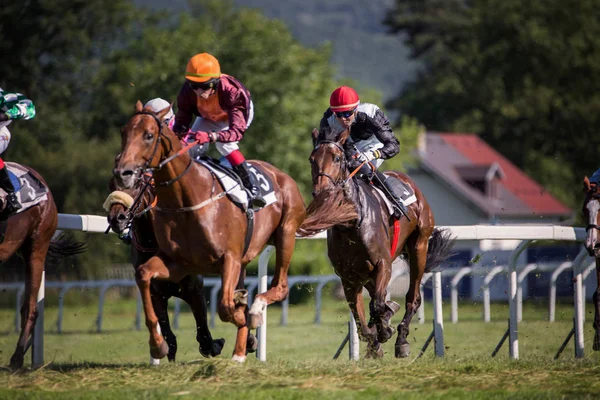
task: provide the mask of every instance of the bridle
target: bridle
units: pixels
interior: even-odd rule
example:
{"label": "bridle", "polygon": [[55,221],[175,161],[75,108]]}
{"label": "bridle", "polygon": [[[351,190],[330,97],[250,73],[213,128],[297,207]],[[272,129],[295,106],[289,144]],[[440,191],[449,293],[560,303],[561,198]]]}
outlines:
{"label": "bridle", "polygon": [[328,178],[332,182],[334,186],[344,185],[348,181],[347,174],[347,161],[343,147],[339,143],[335,141],[328,140],[324,140],[317,143],[313,150],[313,154],[321,145],[332,145],[338,149],[341,153],[340,173],[338,179],[334,179],[331,175],[323,172],[320,172],[313,177],[313,185],[316,184],[318,178],[322,176]]}
{"label": "bridle", "polygon": [[[197,142],[190,143],[181,150],[170,156],[164,159],[155,167],[151,167],[150,164],[154,158],[158,150],[160,144],[163,138],[170,143],[170,139],[163,133],[163,122],[153,113],[146,111],[140,111],[133,114],[135,115],[147,115],[152,117],[158,126],[158,133],[156,141],[150,157],[147,160],[142,167],[137,169],[136,173],[139,173],[138,180],[143,179],[143,173],[149,173],[151,174],[155,171],[160,170],[169,162],[178,157],[197,144]],[[176,177],[168,181],[160,182],[155,181],[155,184],[159,186],[168,186],[178,181],[190,170],[193,164],[193,160],[190,156],[190,160],[188,166]]]}
{"label": "bridle", "polygon": [[[592,200],[600,201],[600,193],[596,191],[598,190],[597,189],[594,184],[594,188],[589,191],[588,192],[584,206],[586,205]],[[595,229],[600,230],[600,226],[597,224],[588,224],[585,229],[587,233],[590,229]]]}

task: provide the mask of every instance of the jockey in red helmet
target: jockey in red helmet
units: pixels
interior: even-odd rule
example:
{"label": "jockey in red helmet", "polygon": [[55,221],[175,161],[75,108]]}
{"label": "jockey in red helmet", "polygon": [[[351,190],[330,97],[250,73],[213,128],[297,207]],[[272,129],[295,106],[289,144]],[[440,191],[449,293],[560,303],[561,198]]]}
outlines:
{"label": "jockey in red helmet", "polygon": [[[193,154],[206,152],[208,146],[204,146],[205,143],[214,143],[219,153],[227,159],[241,179],[244,185],[249,191],[251,205],[256,208],[264,207],[266,203],[260,195],[258,184],[255,177],[251,172],[244,156],[237,145],[250,125],[254,116],[253,104],[250,93],[240,81],[230,75],[222,74],[218,60],[213,56],[207,53],[201,53],[192,57],[188,62],[185,75],[186,80],[178,95],[177,102],[178,110],[175,116],[173,131],[182,137],[190,131],[199,142],[199,146],[191,150]],[[197,116],[192,125],[192,119]]]}
{"label": "jockey in red helmet", "polygon": [[[366,160],[378,168],[385,159],[391,158],[399,153],[400,145],[391,128],[389,119],[377,105],[366,103],[361,103],[358,95],[352,87],[342,86],[333,91],[330,97],[330,106],[326,111],[320,123],[321,128],[328,127],[334,131],[341,132],[346,129],[350,129],[350,135],[344,146],[346,156],[349,161],[349,168],[353,170]],[[382,189],[388,196],[394,205],[395,217],[400,217],[401,210],[407,211],[404,205],[394,192],[387,182],[387,177],[377,169],[374,173],[366,163],[360,170],[360,176],[371,181]]]}

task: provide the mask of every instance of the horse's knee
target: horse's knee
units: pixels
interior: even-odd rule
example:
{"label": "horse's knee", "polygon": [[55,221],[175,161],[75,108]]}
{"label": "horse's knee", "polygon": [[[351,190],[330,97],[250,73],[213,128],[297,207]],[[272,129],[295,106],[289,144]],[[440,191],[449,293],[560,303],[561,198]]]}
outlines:
{"label": "horse's knee", "polygon": [[148,267],[142,265],[138,267],[137,266],[135,273],[135,278],[137,283],[143,283],[149,285],[152,278],[152,274]]}
{"label": "horse's knee", "polygon": [[222,322],[231,322],[234,320],[235,306],[234,302],[228,303],[221,302],[218,307],[218,314]]}

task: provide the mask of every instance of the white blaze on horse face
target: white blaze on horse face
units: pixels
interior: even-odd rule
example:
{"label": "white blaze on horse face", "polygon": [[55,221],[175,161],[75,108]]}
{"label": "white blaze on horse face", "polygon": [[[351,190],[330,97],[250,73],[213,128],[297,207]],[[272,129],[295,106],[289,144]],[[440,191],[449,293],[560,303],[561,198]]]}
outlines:
{"label": "white blaze on horse face", "polygon": [[[598,225],[598,214],[600,210],[600,200],[591,199],[586,205],[588,216],[588,226],[593,225]],[[586,246],[589,250],[593,250],[595,246],[598,241],[598,229],[591,227],[587,231]]]}

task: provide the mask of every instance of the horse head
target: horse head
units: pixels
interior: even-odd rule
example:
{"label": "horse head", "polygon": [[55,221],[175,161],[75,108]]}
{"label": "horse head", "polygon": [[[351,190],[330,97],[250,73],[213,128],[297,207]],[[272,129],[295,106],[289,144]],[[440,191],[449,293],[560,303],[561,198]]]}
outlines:
{"label": "horse head", "polygon": [[587,235],[585,243],[585,246],[590,256],[596,257],[600,257],[600,243],[598,239],[598,233],[600,229],[600,190],[599,185],[595,182],[590,182],[587,176],[584,179],[584,192],[586,196],[582,208],[584,218],[587,223],[586,228]]}
{"label": "horse head", "polygon": [[[166,154],[173,150],[173,142],[178,142],[167,124],[163,122],[163,117],[169,112],[170,106],[156,113],[149,107],[144,108],[139,100],[135,106],[134,113],[128,122],[121,130],[122,144],[122,151],[116,162],[113,174],[119,186],[128,189],[134,187],[137,181],[141,179],[143,172],[150,170],[159,166],[160,161],[164,159]],[[165,147],[165,143],[169,143],[170,149]]]}
{"label": "horse head", "polygon": [[343,146],[349,136],[349,131],[345,130],[338,134],[333,133],[330,127],[325,127],[320,130],[314,129],[312,133],[313,138],[314,148],[309,158],[311,166],[311,170],[313,186],[313,196],[315,196],[324,190],[330,190],[343,184],[347,176],[347,161]]}

